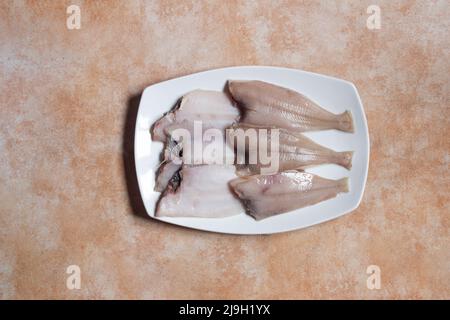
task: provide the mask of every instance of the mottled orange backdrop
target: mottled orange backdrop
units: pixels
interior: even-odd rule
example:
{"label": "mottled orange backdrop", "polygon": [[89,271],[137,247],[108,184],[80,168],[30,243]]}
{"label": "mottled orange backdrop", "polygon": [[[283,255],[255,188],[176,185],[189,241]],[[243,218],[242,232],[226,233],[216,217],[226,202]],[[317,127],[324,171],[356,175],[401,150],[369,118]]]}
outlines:
{"label": "mottled orange backdrop", "polygon": [[[449,19],[449,1],[376,1],[381,9],[381,30],[369,30],[366,26],[368,1],[73,1],[1,1],[0,9],[0,298],[121,298],[313,298],[450,298],[449,136],[450,68]],[[184,229],[145,218],[133,172],[132,133],[139,95],[146,86],[175,77],[213,68],[236,65],[275,65],[322,73],[354,82],[359,90],[368,118],[371,143],[370,171],[363,201],[357,210],[336,220],[293,232],[268,236],[231,236]],[[68,30],[66,26],[66,7],[75,3],[81,8],[81,30]],[[66,267],[73,264],[81,267],[81,290],[66,289]],[[368,290],[366,268],[373,263],[381,268],[381,290]]]}

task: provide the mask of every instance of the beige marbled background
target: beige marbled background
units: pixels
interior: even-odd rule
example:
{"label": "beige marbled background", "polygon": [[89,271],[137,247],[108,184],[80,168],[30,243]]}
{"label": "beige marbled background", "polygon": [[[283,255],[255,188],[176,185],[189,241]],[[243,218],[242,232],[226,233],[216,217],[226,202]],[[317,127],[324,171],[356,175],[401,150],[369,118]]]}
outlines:
{"label": "beige marbled background", "polygon": [[[450,298],[449,136],[450,68],[450,3],[445,1],[189,1],[1,1],[0,11],[0,298],[145,298]],[[307,70],[346,79],[356,84],[366,109],[371,137],[371,165],[364,199],[358,210],[336,220],[299,231],[269,236],[233,236],[194,231],[145,219],[134,177],[132,151],[132,131],[139,95],[146,86],[175,77],[208,69],[235,65],[277,65]],[[366,28],[367,6],[376,2],[381,8],[382,30],[371,31]],[[70,291],[66,287],[66,266],[78,264],[82,272],[82,289]],[[366,288],[366,267],[371,264],[379,265],[382,272],[382,288],[371,291]],[[81,30],[66,29],[66,7],[73,3],[81,6]]]}

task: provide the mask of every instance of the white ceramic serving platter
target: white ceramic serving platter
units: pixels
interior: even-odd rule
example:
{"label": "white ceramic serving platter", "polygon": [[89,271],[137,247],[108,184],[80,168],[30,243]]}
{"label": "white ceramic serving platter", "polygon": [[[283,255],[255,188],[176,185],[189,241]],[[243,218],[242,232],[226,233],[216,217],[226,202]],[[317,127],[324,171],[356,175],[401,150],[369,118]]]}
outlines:
{"label": "white ceramic serving platter", "polygon": [[[141,98],[137,119],[135,134],[135,162],[138,181],[142,199],[149,216],[170,223],[191,228],[216,232],[238,234],[270,234],[303,228],[333,219],[355,210],[361,202],[368,172],[369,156],[369,140],[367,123],[362,103],[356,88],[352,83],[327,76],[298,70],[276,67],[244,66],[219,69],[202,72],[166,81],[150,86],[145,89]],[[160,194],[154,191],[155,173],[158,167],[163,144],[159,142],[152,142],[150,128],[155,121],[172,108],[178,99],[186,93],[196,89],[223,90],[228,79],[247,80],[261,80],[295,90],[315,101],[324,108],[334,113],[340,113],[350,109],[354,122],[355,132],[351,134],[333,130],[309,133],[305,134],[320,144],[338,151],[354,150],[353,165],[350,171],[336,165],[323,165],[306,170],[327,178],[336,179],[344,177],[350,177],[350,192],[339,195],[335,198],[311,206],[257,221],[243,213],[233,217],[213,219],[203,218],[183,218],[155,217],[155,207]]]}

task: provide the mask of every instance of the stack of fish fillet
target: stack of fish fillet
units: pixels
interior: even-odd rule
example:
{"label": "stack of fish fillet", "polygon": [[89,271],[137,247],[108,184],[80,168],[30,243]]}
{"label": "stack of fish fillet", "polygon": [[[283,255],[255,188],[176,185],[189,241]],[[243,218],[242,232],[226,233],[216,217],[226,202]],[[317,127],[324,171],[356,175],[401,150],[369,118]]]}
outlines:
{"label": "stack of fish fillet", "polygon": [[[339,114],[330,113],[303,95],[292,90],[261,81],[228,81],[226,92],[199,90],[192,91],[183,96],[175,108],[155,123],[152,129],[153,140],[165,142],[164,159],[158,171],[155,187],[156,191],[162,192],[156,211],[156,216],[219,218],[240,214],[244,211],[255,219],[259,220],[321,202],[336,197],[339,193],[348,192],[348,178],[337,180],[331,180],[303,171],[307,167],[331,163],[350,169],[352,162],[352,152],[338,152],[320,145],[303,135],[302,132],[334,129],[351,133],[353,129],[352,117],[349,111]],[[245,132],[250,129],[267,133],[264,142],[271,157],[276,156],[278,165],[273,172],[262,174],[263,165],[260,161],[248,162],[252,155],[259,152],[262,144],[246,144],[243,150],[236,150],[236,145],[230,145],[226,137],[237,130]],[[202,133],[212,129],[221,134],[211,138],[196,134],[196,126],[200,122]],[[199,159],[192,155],[193,145],[202,144],[202,155]],[[275,128],[277,132],[277,148],[271,148],[271,133]],[[179,128],[191,133],[190,138],[178,136]],[[218,155],[221,146],[225,146]],[[190,154],[189,162],[185,159]]]}

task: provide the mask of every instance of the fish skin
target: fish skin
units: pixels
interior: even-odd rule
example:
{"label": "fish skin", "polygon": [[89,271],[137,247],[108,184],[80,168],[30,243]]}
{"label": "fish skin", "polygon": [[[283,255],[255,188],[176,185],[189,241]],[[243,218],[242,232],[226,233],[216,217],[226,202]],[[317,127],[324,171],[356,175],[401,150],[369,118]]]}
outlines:
{"label": "fish skin", "polygon": [[341,114],[334,114],[324,109],[303,95],[295,91],[262,81],[254,81],[228,80],[228,86],[229,92],[243,110],[244,114],[240,121],[254,125],[271,126],[299,132],[334,129],[340,130],[346,132],[354,132],[352,115],[348,110]]}
{"label": "fish skin", "polygon": [[180,172],[181,179],[175,187],[169,185],[159,201],[157,207],[156,216],[177,217],[221,218],[235,215],[243,213],[244,209],[239,200],[229,188],[228,182],[236,177],[234,166],[205,165],[197,166],[188,166],[184,165]]}
{"label": "fish skin", "polygon": [[155,123],[152,128],[152,137],[154,141],[158,141],[165,142],[168,135],[175,129],[180,128],[184,128],[192,132],[194,121],[201,121],[203,125],[203,129],[214,128],[223,130],[229,126],[239,118],[240,114],[239,110],[231,98],[226,93],[218,91],[202,90],[194,90],[184,95],[174,110],[166,114]]}
{"label": "fish skin", "polygon": [[[296,169],[304,169],[312,166],[331,163],[341,166],[349,170],[352,165],[352,161],[353,151],[338,152],[320,145],[316,143],[301,133],[292,133],[284,129],[279,129],[278,150],[271,151],[271,131],[273,128],[266,126],[255,126],[244,123],[240,123],[232,126],[233,131],[230,132],[231,135],[238,129],[246,130],[253,129],[257,132],[260,130],[266,130],[267,134],[267,153],[274,157],[278,154],[278,160],[279,166],[277,172]],[[245,175],[260,174],[261,167],[263,167],[262,163],[251,164],[247,163],[245,164],[236,164],[238,175]],[[260,146],[247,143],[245,153],[260,153]]]}
{"label": "fish skin", "polygon": [[308,206],[336,197],[339,193],[348,192],[349,188],[348,183],[348,178],[337,180],[326,179],[310,173],[299,171],[286,171],[272,175],[256,175],[238,178],[233,180],[229,183],[233,191],[236,193],[243,203],[247,213],[257,220],[261,220],[272,216]]}

